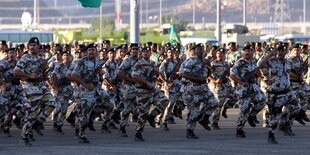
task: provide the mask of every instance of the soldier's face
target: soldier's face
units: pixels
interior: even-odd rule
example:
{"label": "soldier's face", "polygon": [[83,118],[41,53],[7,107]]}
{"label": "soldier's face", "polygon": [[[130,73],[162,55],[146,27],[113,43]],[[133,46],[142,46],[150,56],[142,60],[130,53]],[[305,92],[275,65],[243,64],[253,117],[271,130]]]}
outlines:
{"label": "soldier's face", "polygon": [[219,51],[217,51],[216,54],[216,59],[219,60],[223,60],[224,58],[224,53]]}
{"label": "soldier's face", "polygon": [[281,59],[284,59],[286,54],[287,54],[287,50],[278,50],[277,53],[277,57]]}
{"label": "soldier's face", "polygon": [[171,59],[172,58],[173,58],[174,51],[168,50],[167,53],[167,57]]}
{"label": "soldier's face", "polygon": [[105,52],[100,52],[99,54],[99,58],[103,60],[104,58],[105,60],[106,56]]}
{"label": "soldier's face", "polygon": [[32,43],[28,44],[28,50],[33,53],[36,53],[38,51],[39,45],[36,43]]}
{"label": "soldier's face", "polygon": [[251,49],[247,49],[243,51],[243,54],[245,59],[249,59],[253,58],[253,51]]}
{"label": "soldier's face", "polygon": [[83,51],[81,54],[81,55],[83,58],[88,56],[88,52],[87,51]]}
{"label": "soldier's face", "polygon": [[88,48],[87,51],[89,58],[94,59],[96,56],[96,52],[97,54],[96,48],[92,47],[94,48]]}
{"label": "soldier's face", "polygon": [[137,57],[139,53],[139,48],[138,47],[134,47],[131,49],[131,53],[133,57]]}
{"label": "soldier's face", "polygon": [[143,50],[142,52],[142,56],[144,59],[148,59],[150,56],[150,51],[148,50]]}
{"label": "soldier's face", "polygon": [[16,56],[16,51],[12,50],[8,52],[8,58],[11,60],[15,60],[17,55]]}
{"label": "soldier's face", "polygon": [[257,49],[255,50],[261,52],[262,50],[262,46],[260,45],[257,45],[255,48]]}
{"label": "soldier's face", "polygon": [[82,58],[82,54],[80,53],[75,53],[75,58],[76,60]]}
{"label": "soldier's face", "polygon": [[62,58],[64,63],[68,63],[70,59],[68,58],[70,58],[68,54],[66,53],[62,55]]}
{"label": "soldier's face", "polygon": [[180,52],[181,51],[175,51],[174,54],[174,58],[177,59],[179,58]]}
{"label": "soldier's face", "polygon": [[300,49],[298,48],[293,48],[290,53],[292,56],[299,57],[300,55]]}
{"label": "soldier's face", "polygon": [[108,52],[108,55],[109,59],[114,59],[115,57],[115,53],[113,52]]}

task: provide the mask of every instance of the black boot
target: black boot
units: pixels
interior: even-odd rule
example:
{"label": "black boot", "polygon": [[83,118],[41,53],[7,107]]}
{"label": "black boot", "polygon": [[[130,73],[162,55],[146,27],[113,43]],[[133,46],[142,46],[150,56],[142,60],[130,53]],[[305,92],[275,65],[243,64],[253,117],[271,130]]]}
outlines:
{"label": "black boot", "polygon": [[224,118],[228,118],[227,113],[227,108],[225,106],[222,111],[222,115]]}
{"label": "black boot", "polygon": [[75,129],[75,137],[79,138],[79,129]]}
{"label": "black boot", "polygon": [[58,133],[63,134],[62,127],[63,126],[58,125],[55,121],[53,125],[54,131],[56,131]]}
{"label": "black boot", "polygon": [[95,118],[94,117],[94,112],[92,111],[89,118],[88,125],[87,126],[90,131],[96,131],[95,127],[94,129],[94,123],[93,125],[94,121]]}
{"label": "black boot", "polygon": [[121,119],[120,115],[120,111],[116,110],[115,110],[111,118],[112,118],[112,119],[116,124],[120,124],[120,122],[119,122]]}
{"label": "black boot", "polygon": [[278,143],[275,139],[274,133],[270,132],[268,134],[268,143],[271,144],[278,144]]}
{"label": "black boot", "polygon": [[162,130],[165,131],[169,131],[169,127],[168,129],[167,123],[162,123],[161,126]]}
{"label": "black boot", "polygon": [[254,122],[254,116],[249,115],[248,118],[248,122],[250,126],[255,127],[256,127],[256,124]]}
{"label": "black boot", "polygon": [[288,124],[290,123],[286,123],[284,124],[280,124],[279,126],[279,130],[282,131],[285,136],[292,136],[292,134],[289,130],[289,125]]}
{"label": "black boot", "polygon": [[13,122],[16,126],[18,129],[22,129],[21,120],[22,119],[18,117],[14,117],[16,118],[13,120]]}
{"label": "black boot", "polygon": [[109,129],[118,129],[114,123],[112,122],[110,122],[109,125]]}
{"label": "black boot", "polygon": [[138,113],[137,112],[133,112],[132,115],[132,122],[137,122],[138,120]]}
{"label": "black boot", "polygon": [[3,130],[4,134],[8,136],[8,137],[12,137],[12,135],[10,133],[10,129],[8,128]]}
{"label": "black boot", "polygon": [[305,125],[305,121],[304,123],[302,113],[298,113],[296,117],[295,116],[295,120],[299,123],[303,125]]}
{"label": "black boot", "polygon": [[194,134],[193,130],[187,129],[187,133],[186,138],[189,139],[198,139],[198,137]]}
{"label": "black boot", "polygon": [[168,124],[176,124],[175,120],[174,119],[172,115],[168,120]]}
{"label": "black boot", "polygon": [[28,138],[24,138],[20,139],[20,144],[26,146],[31,146],[32,145],[29,140]]}
{"label": "black boot", "polygon": [[135,135],[135,141],[142,142],[144,142],[145,141],[143,137],[142,138],[142,133],[141,132],[137,132]]}
{"label": "black boot", "polygon": [[30,133],[28,136],[29,140],[31,141],[35,141],[33,134],[34,133]]}
{"label": "black boot", "polygon": [[71,112],[67,119],[66,120],[71,126],[73,129],[75,126],[75,113]]}
{"label": "black boot", "polygon": [[246,138],[245,133],[242,129],[237,129],[236,133],[236,137],[239,138]]}
{"label": "black boot", "polygon": [[198,116],[199,124],[203,126],[205,130],[206,129],[207,131],[211,131],[211,129],[208,124],[210,124],[209,119],[210,115],[200,114],[202,115]]}
{"label": "black boot", "polygon": [[111,133],[111,132],[108,128],[106,124],[102,124],[101,128],[101,132],[104,133]]}
{"label": "black boot", "polygon": [[300,111],[300,112],[302,119],[306,122],[310,122],[310,120],[307,116],[306,112],[303,110]]}
{"label": "black boot", "polygon": [[220,130],[220,127],[219,127],[217,122],[213,122],[212,125],[213,130]]}
{"label": "black boot", "polygon": [[151,127],[155,128],[156,127],[155,116],[151,115],[148,115],[147,119]]}
{"label": "black boot", "polygon": [[79,143],[90,143],[90,141],[85,137],[79,137]]}
{"label": "black boot", "polygon": [[180,119],[183,119],[182,114],[182,109],[178,108],[180,107],[175,106],[173,110],[173,115],[176,117]]}
{"label": "black boot", "polygon": [[42,132],[43,127],[43,123],[42,123],[38,121],[36,121],[32,127],[37,133],[38,134],[42,136],[45,134]]}
{"label": "black boot", "polygon": [[259,124],[260,122],[259,123],[258,119],[256,114],[254,117],[253,115],[254,122],[255,124]]}
{"label": "black boot", "polygon": [[121,137],[128,137],[127,133],[126,132],[125,126],[120,126],[120,128],[119,132]]}

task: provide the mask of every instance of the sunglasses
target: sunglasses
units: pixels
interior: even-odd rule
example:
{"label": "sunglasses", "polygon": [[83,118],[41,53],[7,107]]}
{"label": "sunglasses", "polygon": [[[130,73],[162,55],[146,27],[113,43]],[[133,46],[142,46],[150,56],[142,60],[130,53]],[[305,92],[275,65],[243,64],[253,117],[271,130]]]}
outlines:
{"label": "sunglasses", "polygon": [[139,48],[132,48],[132,50],[139,50]]}

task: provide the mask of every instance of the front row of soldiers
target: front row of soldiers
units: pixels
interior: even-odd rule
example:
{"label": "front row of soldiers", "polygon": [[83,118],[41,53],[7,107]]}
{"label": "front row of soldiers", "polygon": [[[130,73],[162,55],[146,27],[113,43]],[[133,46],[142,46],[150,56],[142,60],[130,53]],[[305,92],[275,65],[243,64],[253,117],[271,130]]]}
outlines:
{"label": "front row of soldiers", "polygon": [[[115,127],[115,123],[120,124],[119,130],[121,137],[128,137],[126,130],[130,113],[137,122],[135,138],[136,141],[144,141],[142,134],[147,120],[152,128],[159,124],[163,130],[168,131],[168,122],[174,115],[182,118],[182,110],[187,107],[186,138],[191,139],[198,139],[194,132],[197,122],[207,130],[220,129],[219,124],[220,115],[227,118],[226,109],[238,105],[240,111],[237,123],[236,137],[244,138],[246,135],[243,129],[247,121],[254,128],[258,122],[256,115],[264,108],[267,125],[269,129],[268,142],[276,145],[275,132],[278,128],[287,135],[294,135],[292,128],[294,119],[303,124],[303,120],[308,121],[305,113],[309,107],[309,86],[303,82],[304,74],[307,70],[308,57],[304,60],[300,55],[300,48],[297,44],[290,47],[290,57],[285,57],[289,50],[287,46],[280,44],[273,48],[268,48],[264,54],[259,53],[259,60],[254,57],[257,51],[251,44],[244,47],[240,56],[236,56],[236,49],[230,49],[235,58],[233,64],[226,61],[226,50],[222,48],[215,48],[210,52],[211,56],[204,57],[204,47],[200,44],[190,47],[187,60],[181,60],[180,49],[168,46],[165,50],[165,59],[160,63],[151,60],[151,50],[149,46],[141,48],[135,43],[130,44],[127,58],[115,60],[115,48],[108,49],[107,55],[108,59],[99,59],[96,46],[91,44],[75,51],[73,62],[70,51],[55,51],[55,58],[51,58],[48,62],[38,55],[39,39],[34,37],[29,40],[27,53],[17,60],[15,49],[7,49],[7,57],[0,64],[2,90],[0,101],[0,113],[1,125],[5,133],[10,135],[9,130],[13,121],[22,131],[22,137],[21,142],[25,145],[31,145],[30,141],[34,141],[33,130],[42,135],[43,124],[53,111],[54,130],[63,135],[62,127],[65,119],[75,128],[75,133],[81,143],[89,143],[85,133],[87,128],[94,131],[93,122],[96,117],[101,118],[102,122],[101,131],[107,133],[111,132],[108,127]],[[73,109],[67,119],[66,118],[67,109],[73,103]],[[213,121],[211,125],[210,118],[213,114]],[[116,48],[122,50],[123,45]]]}

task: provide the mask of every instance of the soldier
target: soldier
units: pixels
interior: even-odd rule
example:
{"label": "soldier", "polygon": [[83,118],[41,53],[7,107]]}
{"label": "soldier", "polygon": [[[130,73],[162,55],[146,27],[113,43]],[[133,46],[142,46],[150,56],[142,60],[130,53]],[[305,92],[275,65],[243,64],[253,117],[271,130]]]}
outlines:
{"label": "soldier", "polygon": [[[260,67],[264,67],[268,70],[268,74],[266,78],[265,76],[268,86],[267,90],[268,94],[268,103],[267,101],[269,111],[268,124],[269,131],[268,136],[268,143],[275,144],[279,144],[275,139],[274,134],[280,123],[287,122],[287,118],[286,117],[290,115],[292,111],[298,111],[300,108],[295,93],[291,90],[290,75],[290,71],[291,65],[289,61],[285,59],[285,55],[287,54],[287,50],[285,46],[280,46],[276,48],[278,49],[273,50],[267,55],[263,59],[260,63]],[[289,133],[289,129],[285,126],[285,132]],[[282,126],[282,131],[284,129]]]}
{"label": "soldier", "polygon": [[229,91],[231,87],[229,80],[229,74],[230,68],[228,62],[225,61],[225,49],[221,48],[220,48],[216,50],[216,60],[212,61],[211,64],[211,73],[208,79],[210,80],[209,84],[208,85],[210,89],[214,94],[216,99],[218,100],[219,104],[217,108],[214,113],[212,127],[217,130],[221,128],[218,125],[218,123],[222,109],[229,96]]}
{"label": "soldier", "polygon": [[[89,143],[89,141],[85,135],[85,129],[87,128],[90,117],[91,112],[96,105],[96,101],[98,96],[104,98],[102,101],[106,101],[105,100],[108,96],[100,87],[99,82],[99,78],[98,74],[102,76],[104,74],[100,65],[99,61],[97,61],[96,56],[97,50],[95,44],[89,44],[87,47],[88,56],[80,60],[74,68],[71,74],[71,79],[79,84],[78,89],[79,93],[79,97],[76,102],[77,114],[76,121],[76,125],[79,129],[79,143]],[[101,102],[102,106],[109,112],[113,107],[113,103]]]}
{"label": "soldier", "polygon": [[43,59],[37,55],[38,49],[40,44],[38,38],[34,37],[29,40],[28,45],[28,50],[29,48],[28,54],[26,54],[18,61],[13,73],[21,78],[21,83],[24,90],[27,101],[26,105],[25,105],[27,113],[26,112],[25,121],[26,121],[23,126],[22,133],[22,137],[21,142],[25,145],[31,145],[28,137],[30,132],[32,128],[38,132],[43,123],[55,108],[57,109],[60,107],[53,97],[48,86],[47,85],[44,80],[46,76],[47,65]]}
{"label": "soldier", "polygon": [[169,47],[171,48],[168,48],[166,54],[167,54],[167,58],[161,64],[159,68],[159,76],[160,78],[163,82],[162,87],[168,100],[169,100],[169,103],[164,112],[164,114],[162,120],[163,121],[162,126],[161,126],[164,131],[169,131],[169,129],[167,125],[168,121],[171,117],[171,114],[174,106],[176,102],[176,97],[177,91],[174,83],[177,79],[177,77],[176,72],[179,70],[177,62],[173,60],[175,50],[173,47]]}
{"label": "soldier", "polygon": [[[218,102],[213,93],[208,89],[207,83],[208,74],[208,70],[205,66],[202,56],[203,55],[203,51],[200,46],[195,46],[189,50],[189,54],[190,58],[186,60],[182,63],[179,71],[182,78],[183,85],[181,89],[183,89],[183,99],[188,109],[187,120],[187,125],[186,123],[187,131],[187,136],[186,134],[187,139],[198,139],[198,137],[194,134],[194,130],[196,126],[197,120],[207,131],[212,129],[207,125],[210,124],[209,118],[217,107],[218,106]],[[199,109],[201,103],[203,103],[201,109]]]}
{"label": "soldier", "polygon": [[65,119],[67,111],[67,109],[69,105],[69,100],[71,99],[73,92],[73,88],[71,85],[70,81],[66,78],[66,74],[70,66],[70,51],[66,50],[61,53],[62,57],[62,63],[56,64],[54,70],[50,72],[52,73],[51,77],[53,85],[55,88],[55,92],[54,97],[55,95],[56,101],[60,104],[60,108],[58,112],[57,110],[54,115],[55,115],[54,124],[54,128],[56,132],[63,134],[62,128],[64,119]]}
{"label": "soldier", "polygon": [[226,61],[229,62],[230,66],[232,67],[236,61],[240,58],[240,53],[238,51],[237,46],[235,42],[231,42],[227,45],[229,46],[229,51],[227,53],[226,57]]}
{"label": "soldier", "polygon": [[258,61],[260,61],[263,57],[264,55],[261,42],[256,42],[255,45],[255,49],[254,58]]}
{"label": "soldier", "polygon": [[245,46],[242,53],[243,57],[235,63],[231,71],[230,77],[233,81],[237,83],[236,90],[236,94],[238,97],[240,106],[240,110],[239,117],[237,123],[237,128],[236,137],[245,138],[245,133],[243,130],[244,126],[247,121],[253,127],[257,126],[254,121],[257,113],[263,109],[265,105],[265,101],[266,97],[262,92],[256,81],[257,77],[261,77],[259,70],[257,68],[256,59],[253,58],[254,51],[251,46]]}
{"label": "soldier", "polygon": [[[132,77],[136,83],[137,91],[137,101],[139,113],[138,122],[137,122],[135,138],[136,141],[144,141],[142,134],[145,124],[146,120],[148,120],[151,126],[155,128],[155,118],[158,114],[162,113],[168,104],[168,100],[165,96],[159,89],[155,88],[155,84],[157,77],[157,72],[159,72],[155,70],[155,62],[150,60],[150,56],[151,52],[149,47],[144,47],[141,52],[142,54],[142,59],[137,62],[132,69]],[[150,111],[151,104],[156,107]]]}
{"label": "soldier", "polygon": [[138,53],[139,51],[138,44],[131,44],[130,46],[131,52],[131,56],[123,61],[119,67],[118,69],[117,76],[119,76],[121,80],[123,80],[121,89],[124,103],[124,108],[121,113],[120,132],[121,136],[124,137],[129,137],[127,136],[125,127],[128,125],[128,118],[130,113],[133,112],[134,107],[136,107],[136,98],[137,94],[134,80],[131,76],[132,71],[133,67],[138,60]]}
{"label": "soldier", "polygon": [[[304,81],[304,75],[307,68],[308,68],[307,63],[303,62],[302,58],[300,55],[300,48],[299,44],[295,44],[291,47],[290,51],[290,55],[288,59],[289,62],[291,63],[290,78],[292,89],[296,95],[298,99],[301,109],[298,114],[291,113],[292,117],[295,116],[297,121],[301,124],[305,125],[303,118],[307,116],[306,115],[305,113],[307,109],[308,101],[310,93],[310,87]],[[292,119],[290,122],[289,128],[291,128],[293,121]]]}
{"label": "soldier", "polygon": [[14,115],[16,116],[13,122],[14,122],[19,129],[21,129],[21,120],[24,116],[23,117],[24,113],[22,110],[23,104],[24,104],[26,99],[25,99],[23,94],[23,90],[20,84],[19,78],[13,74],[13,71],[16,65],[16,50],[15,48],[11,48],[7,50],[4,50],[8,52],[8,59],[4,60],[0,65],[0,71],[2,75],[2,79],[4,83],[2,89],[2,93],[1,93],[4,98],[4,100],[8,101],[6,105],[6,114],[4,120],[4,133],[11,137],[10,133],[10,129],[12,121]]}

